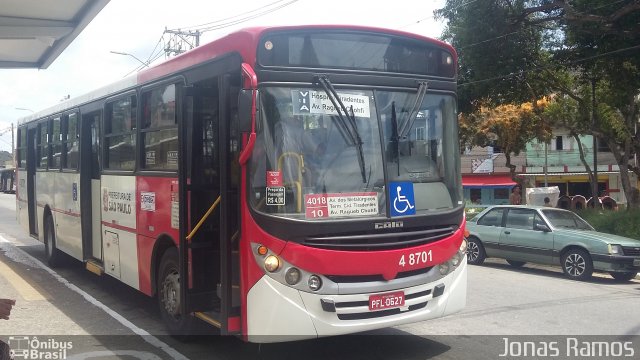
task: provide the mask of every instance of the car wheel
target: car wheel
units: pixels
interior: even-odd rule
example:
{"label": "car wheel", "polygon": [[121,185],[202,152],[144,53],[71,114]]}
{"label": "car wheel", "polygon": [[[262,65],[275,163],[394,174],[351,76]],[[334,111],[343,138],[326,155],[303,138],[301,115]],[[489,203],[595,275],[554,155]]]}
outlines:
{"label": "car wheel", "polygon": [[525,265],[527,263],[523,261],[510,260],[506,260],[511,266],[516,267],[521,267]]}
{"label": "car wheel", "polygon": [[620,281],[629,281],[635,278],[637,274],[637,272],[611,272],[610,274],[615,280]]}
{"label": "car wheel", "polygon": [[158,271],[157,282],[157,295],[161,316],[171,335],[181,338],[190,335],[193,323],[193,317],[190,315],[181,314],[181,299],[180,292],[181,282],[179,270],[178,253],[177,248],[170,248],[163,254]]}
{"label": "car wheel", "polygon": [[486,254],[483,246],[479,239],[472,237],[467,239],[467,264],[479,265],[483,263],[486,257]]}
{"label": "car wheel", "polygon": [[593,264],[590,256],[588,252],[582,249],[576,248],[572,248],[565,252],[562,258],[562,267],[565,274],[570,278],[576,280],[586,280],[590,278],[593,272]]}
{"label": "car wheel", "polygon": [[58,267],[62,265],[63,259],[63,254],[58,250],[56,246],[55,229],[53,220],[51,215],[46,217],[44,224],[44,237],[45,251],[47,262],[50,267]]}

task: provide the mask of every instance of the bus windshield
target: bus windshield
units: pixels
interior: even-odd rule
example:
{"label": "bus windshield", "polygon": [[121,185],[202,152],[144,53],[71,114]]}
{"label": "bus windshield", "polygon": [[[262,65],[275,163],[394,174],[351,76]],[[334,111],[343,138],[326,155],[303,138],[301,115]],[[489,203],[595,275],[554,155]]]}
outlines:
{"label": "bus windshield", "polygon": [[387,199],[392,199],[395,193],[404,200],[410,195],[401,193],[399,186],[410,186],[415,200],[408,215],[453,208],[460,198],[458,191],[459,171],[455,116],[455,101],[453,96],[427,93],[419,103],[415,92],[337,89],[336,94],[347,111],[336,110],[329,93],[321,88],[268,87],[261,90],[261,111],[257,129],[257,139],[250,167],[251,205],[259,212],[295,219],[320,220],[368,216],[381,217],[402,215],[387,206]]}

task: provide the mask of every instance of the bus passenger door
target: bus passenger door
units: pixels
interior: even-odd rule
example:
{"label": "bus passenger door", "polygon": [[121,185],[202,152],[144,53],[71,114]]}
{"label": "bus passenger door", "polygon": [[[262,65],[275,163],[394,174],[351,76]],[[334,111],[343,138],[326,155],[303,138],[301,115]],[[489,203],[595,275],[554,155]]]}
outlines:
{"label": "bus passenger door", "polygon": [[[181,288],[184,298],[185,312],[220,313],[220,300],[216,293],[216,286],[220,278],[218,266],[219,206],[214,205],[220,195],[219,180],[219,159],[218,134],[219,117],[218,100],[218,89],[214,78],[196,83],[182,89],[185,95],[183,120],[180,124],[182,137],[182,144],[179,153],[185,155],[181,165],[179,182],[181,186],[180,202],[181,210],[181,234],[180,253],[182,274],[190,274],[190,286]],[[210,314],[218,324],[220,318]]]}
{"label": "bus passenger door", "polygon": [[81,174],[80,182],[81,216],[83,256],[85,260],[94,259],[102,261],[101,212],[101,206],[102,202],[100,174],[101,166],[101,111],[97,111],[82,115],[82,121],[80,143],[80,164]]}
{"label": "bus passenger door", "polygon": [[35,189],[36,175],[35,171],[37,158],[36,160],[37,136],[37,127],[27,129],[27,142],[28,146],[27,151],[27,160],[26,165],[27,175],[26,179],[27,183],[27,204],[28,208],[29,230],[31,235],[38,235],[38,226],[36,216],[36,193]]}
{"label": "bus passenger door", "polygon": [[[229,124],[234,121],[232,114],[237,106],[237,89],[231,85],[231,76],[227,74],[197,83],[185,89],[185,117],[183,139],[182,153],[186,155],[185,178],[179,181],[186,184],[180,202],[187,198],[186,216],[188,223],[184,238],[200,223],[199,229],[181,247],[189,252],[181,251],[182,271],[190,270],[191,287],[184,292],[186,312],[193,312],[221,329],[221,334],[237,333],[240,313],[238,256],[237,252],[238,208],[238,195],[239,172],[234,169],[237,164],[237,157],[234,151],[232,129]],[[190,269],[185,266],[186,260],[190,260]],[[210,209],[211,213],[208,217],[204,216]],[[233,318],[234,325],[228,324]],[[232,94],[235,90],[235,100]]]}

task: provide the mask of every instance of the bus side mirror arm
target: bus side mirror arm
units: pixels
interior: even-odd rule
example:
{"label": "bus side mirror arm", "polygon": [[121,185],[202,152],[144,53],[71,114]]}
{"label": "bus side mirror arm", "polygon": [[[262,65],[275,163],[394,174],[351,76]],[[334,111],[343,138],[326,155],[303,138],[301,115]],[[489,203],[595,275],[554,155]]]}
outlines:
{"label": "bus side mirror arm", "polygon": [[246,63],[242,63],[243,86],[243,90],[240,91],[239,100],[239,128],[241,132],[247,132],[249,133],[247,142],[242,151],[239,157],[239,162],[241,166],[245,165],[252,153],[256,139],[256,127],[257,95],[257,76],[251,66]]}

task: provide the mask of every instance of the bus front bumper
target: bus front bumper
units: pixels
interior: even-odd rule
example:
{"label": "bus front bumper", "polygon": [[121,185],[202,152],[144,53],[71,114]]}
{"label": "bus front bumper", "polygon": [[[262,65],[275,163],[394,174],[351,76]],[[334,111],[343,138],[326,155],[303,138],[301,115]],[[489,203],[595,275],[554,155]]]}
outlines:
{"label": "bus front bumper", "polygon": [[436,281],[415,286],[397,289],[390,292],[403,291],[405,295],[405,305],[401,308],[396,308],[374,311],[369,310],[369,297],[376,294],[324,295],[296,290],[278,282],[265,275],[249,290],[247,310],[247,327],[248,341],[260,343],[290,341],[360,332],[422,321],[437,318],[457,312],[464,308],[466,302],[467,274],[466,257],[459,266],[445,277]]}

